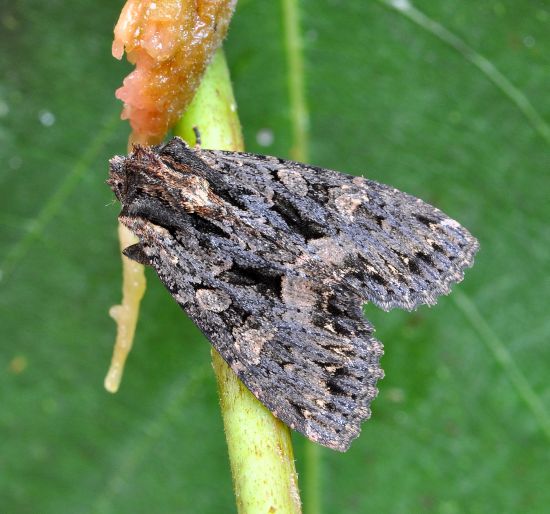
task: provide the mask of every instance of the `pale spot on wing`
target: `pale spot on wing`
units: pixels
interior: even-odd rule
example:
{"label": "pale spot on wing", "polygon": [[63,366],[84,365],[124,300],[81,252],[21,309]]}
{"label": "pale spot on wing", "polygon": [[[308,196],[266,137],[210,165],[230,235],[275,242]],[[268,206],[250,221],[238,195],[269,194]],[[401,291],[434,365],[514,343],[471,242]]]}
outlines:
{"label": "pale spot on wing", "polygon": [[322,260],[328,264],[337,265],[341,265],[348,256],[356,253],[355,246],[353,243],[342,238],[322,237],[324,238],[313,239],[308,241],[309,244],[314,247],[316,253]]}
{"label": "pale spot on wing", "polygon": [[286,170],[284,169],[277,172],[277,176],[286,188],[291,192],[301,197],[305,197],[308,193],[308,185],[304,178],[302,177],[300,173],[294,170]]}
{"label": "pale spot on wing", "polygon": [[263,328],[248,328],[246,325],[242,327],[238,327],[233,330],[233,334],[235,337],[235,347],[247,357],[254,364],[260,364],[260,356],[265,344],[274,338],[275,334],[271,331]]}
{"label": "pale spot on wing", "polygon": [[202,309],[218,313],[227,309],[231,304],[231,299],[227,294],[221,291],[213,289],[198,289],[195,294],[198,304]]}
{"label": "pale spot on wing", "polygon": [[311,280],[306,278],[289,276],[284,276],[281,282],[281,297],[287,309],[282,315],[283,319],[291,323],[310,324],[312,311],[317,308],[319,297],[319,293],[313,289]]}
{"label": "pale spot on wing", "polygon": [[352,218],[356,210],[364,201],[368,201],[367,196],[362,194],[344,194],[337,197],[334,201],[336,207],[340,213],[349,217]]}

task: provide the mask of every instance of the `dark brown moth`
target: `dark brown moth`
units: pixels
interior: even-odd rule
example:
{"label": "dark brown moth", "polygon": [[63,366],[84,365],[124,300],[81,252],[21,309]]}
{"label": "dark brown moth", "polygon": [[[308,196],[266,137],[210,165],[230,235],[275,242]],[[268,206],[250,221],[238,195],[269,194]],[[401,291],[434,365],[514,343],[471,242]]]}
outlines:
{"label": "dark brown moth", "polygon": [[362,305],[369,301],[384,309],[400,308],[411,310],[422,304],[434,305],[438,296],[449,292],[451,285],[462,280],[464,269],[471,266],[479,244],[466,229],[439,210],[397,189],[362,178],[268,156],[190,148],[178,137],[164,145],[150,148],[136,146],[130,156],[111,159],[109,184],[122,204],[119,218],[140,240],[123,252],[136,261],[153,266],[167,289],[254,395],[278,418],[313,441],[344,452],[360,431],[361,422],[370,416],[370,404],[377,394],[376,382],[384,375],[378,363],[384,349],[373,336],[374,328],[362,314]]}

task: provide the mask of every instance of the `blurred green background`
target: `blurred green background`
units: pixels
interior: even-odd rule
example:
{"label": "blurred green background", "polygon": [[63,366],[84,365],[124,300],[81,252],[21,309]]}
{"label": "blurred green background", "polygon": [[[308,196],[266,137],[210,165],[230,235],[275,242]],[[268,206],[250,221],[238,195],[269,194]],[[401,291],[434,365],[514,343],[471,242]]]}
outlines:
{"label": "blurred green background", "polygon": [[[317,490],[325,513],[548,513],[550,502],[549,472],[550,202],[549,144],[550,100],[550,4],[509,0],[467,2],[415,0],[413,10],[402,0],[393,9],[382,1],[304,0],[298,3],[302,14],[307,102],[310,114],[310,162],[389,183],[435,204],[469,228],[482,244],[476,265],[448,298],[414,313],[366,311],[385,345],[384,378],[371,420],[346,455],[321,449],[321,472]],[[131,67],[110,57],[111,34],[123,1],[13,0],[0,6],[0,273],[0,511],[7,513],[235,513],[223,431],[207,342],[182,313],[151,272],[135,344],[120,392],[112,397],[101,387],[110,359],[115,328],[107,309],[120,300],[120,265],[116,234],[118,207],[105,183],[108,157],[125,152],[129,126],[118,119],[121,108],[113,93]],[[288,157],[292,143],[288,88],[289,72],[281,2],[240,1],[225,45],[248,150]],[[296,435],[297,464],[304,483],[304,439]],[[485,72],[471,63],[480,53]],[[461,38],[475,53],[451,38]]]}

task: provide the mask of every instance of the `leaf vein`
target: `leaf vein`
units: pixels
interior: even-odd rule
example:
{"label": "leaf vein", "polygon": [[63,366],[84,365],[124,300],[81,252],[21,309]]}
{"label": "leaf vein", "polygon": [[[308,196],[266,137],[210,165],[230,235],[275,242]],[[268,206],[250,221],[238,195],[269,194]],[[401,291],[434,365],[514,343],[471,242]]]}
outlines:
{"label": "leaf vein", "polygon": [[479,53],[462,39],[440,23],[432,19],[416,8],[407,0],[376,0],[382,4],[398,12],[420,27],[427,31],[457,51],[468,61],[478,69],[519,109],[535,130],[546,142],[550,144],[550,126],[538,112],[525,94],[517,87],[487,58]]}

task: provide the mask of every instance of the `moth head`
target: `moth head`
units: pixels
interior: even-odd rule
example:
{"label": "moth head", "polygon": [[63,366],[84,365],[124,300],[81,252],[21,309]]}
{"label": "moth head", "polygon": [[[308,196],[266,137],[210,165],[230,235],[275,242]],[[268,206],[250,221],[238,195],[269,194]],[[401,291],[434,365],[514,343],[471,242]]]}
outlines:
{"label": "moth head", "polygon": [[149,182],[151,178],[156,175],[156,170],[163,166],[157,155],[149,148],[138,145],[134,145],[133,151],[127,157],[119,156],[113,157],[109,162],[109,177],[107,181],[119,201],[124,204],[131,200],[136,188],[140,184]]}
{"label": "moth head", "polygon": [[122,202],[127,189],[127,185],[125,165],[126,158],[121,156],[116,156],[109,160],[109,176],[107,183],[115,194],[118,200]]}

